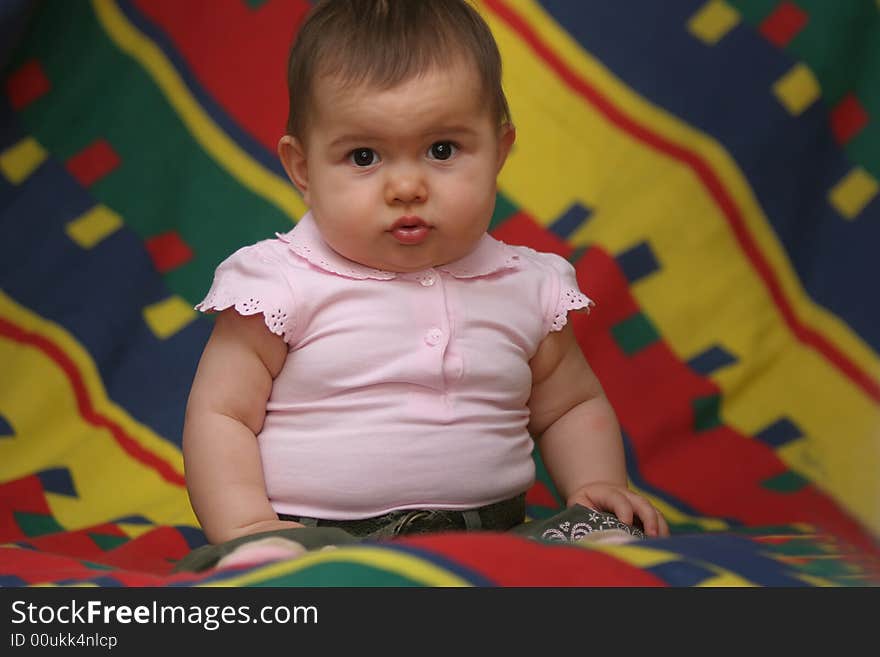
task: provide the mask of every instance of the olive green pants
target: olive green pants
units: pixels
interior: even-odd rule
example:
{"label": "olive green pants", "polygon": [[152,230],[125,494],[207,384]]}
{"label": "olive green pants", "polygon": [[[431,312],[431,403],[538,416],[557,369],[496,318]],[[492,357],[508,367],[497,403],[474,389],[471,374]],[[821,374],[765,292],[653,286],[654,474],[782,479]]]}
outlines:
{"label": "olive green pants", "polygon": [[515,498],[470,511],[453,511],[425,509],[398,511],[374,518],[354,521],[335,521],[281,516],[282,519],[296,519],[307,526],[260,533],[237,538],[220,544],[202,546],[189,553],[175,567],[174,572],[198,572],[212,568],[218,561],[245,543],[274,536],[298,542],[307,550],[315,550],[327,547],[390,539],[394,537],[454,531],[504,531],[542,542],[571,542],[596,536],[595,532],[614,531],[635,538],[644,538],[641,529],[622,523],[613,514],[596,511],[576,504],[547,519],[524,522],[524,494]]}

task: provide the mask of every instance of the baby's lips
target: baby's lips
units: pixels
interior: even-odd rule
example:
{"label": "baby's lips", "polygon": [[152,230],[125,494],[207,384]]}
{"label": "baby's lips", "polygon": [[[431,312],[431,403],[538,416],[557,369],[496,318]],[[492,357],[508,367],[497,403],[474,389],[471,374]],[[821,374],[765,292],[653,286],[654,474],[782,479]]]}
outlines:
{"label": "baby's lips", "polygon": [[413,227],[401,226],[391,230],[392,235],[399,243],[407,245],[415,245],[424,241],[428,236],[430,229],[427,225],[421,224]]}

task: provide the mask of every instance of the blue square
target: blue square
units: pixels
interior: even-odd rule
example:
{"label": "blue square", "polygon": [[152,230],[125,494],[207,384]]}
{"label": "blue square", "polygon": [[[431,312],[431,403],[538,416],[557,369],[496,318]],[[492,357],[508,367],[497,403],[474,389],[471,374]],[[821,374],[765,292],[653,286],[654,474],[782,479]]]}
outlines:
{"label": "blue square", "polygon": [[720,346],[715,345],[696,356],[688,361],[688,365],[697,373],[701,375],[706,376],[724,367],[737,362],[737,358]]}
{"label": "blue square", "polygon": [[617,262],[629,282],[633,283],[648,276],[661,268],[659,263],[650,245],[645,241],[615,256]]}
{"label": "blue square", "polygon": [[560,237],[566,239],[584,224],[593,212],[579,203],[576,203],[571,206],[558,218],[549,226],[549,230]]}
{"label": "blue square", "polygon": [[0,439],[13,437],[15,433],[13,429],[9,423],[4,416],[0,413]]}
{"label": "blue square", "polygon": [[37,475],[40,481],[44,491],[76,498],[78,494],[75,488],[70,472],[68,468],[61,467],[41,471]]}
{"label": "blue square", "polygon": [[780,447],[802,437],[804,435],[797,425],[787,418],[782,418],[760,431],[754,436],[760,441],[773,447]]}

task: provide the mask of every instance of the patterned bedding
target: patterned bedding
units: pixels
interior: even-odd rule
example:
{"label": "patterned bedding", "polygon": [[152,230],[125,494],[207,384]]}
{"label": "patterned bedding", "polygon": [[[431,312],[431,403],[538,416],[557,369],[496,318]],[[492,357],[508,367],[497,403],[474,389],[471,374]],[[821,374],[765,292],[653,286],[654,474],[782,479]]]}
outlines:
{"label": "patterned bedding", "polygon": [[[625,1],[483,0],[475,3],[498,37],[518,140],[502,176],[491,232],[498,239],[558,253],[574,263],[581,286],[598,304],[590,317],[573,316],[576,334],[622,421],[631,484],[665,511],[673,536],[620,545],[541,543],[503,534],[442,534],[344,547],[288,562],[186,575],[170,573],[176,560],[205,541],[186,498],[179,441],[187,391],[212,322],[191,309],[209,287],[215,265],[238,246],[287,230],[306,210],[273,155],[286,111],[284,59],[291,36],[309,4],[303,0],[101,0],[40,3],[14,0],[0,10],[0,63],[4,68],[0,126],[0,585],[223,586],[875,586],[880,581],[880,312],[875,302],[880,231],[880,5],[873,0],[835,2],[728,0]],[[526,497],[529,518],[546,518],[559,508],[559,500],[537,456],[538,479]]]}

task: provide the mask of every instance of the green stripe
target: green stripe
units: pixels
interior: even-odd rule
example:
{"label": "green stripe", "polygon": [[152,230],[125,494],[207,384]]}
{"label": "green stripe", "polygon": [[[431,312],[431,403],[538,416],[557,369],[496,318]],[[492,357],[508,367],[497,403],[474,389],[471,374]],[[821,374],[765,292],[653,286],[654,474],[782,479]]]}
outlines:
{"label": "green stripe", "polygon": [[238,247],[292,228],[292,222],[280,210],[239,184],[202,151],[147,73],[132,59],[118,50],[104,33],[87,2],[44,2],[30,35],[15,56],[12,68],[32,58],[39,60],[52,84],[50,92],[23,110],[22,117],[27,129],[57,158],[64,160],[99,138],[107,139],[122,159],[120,167],[90,188],[96,200],[114,209],[136,233],[144,239],[174,228],[196,254],[191,262],[165,275],[169,288],[193,303],[201,299],[210,285],[216,265]]}
{"label": "green stripe", "polygon": [[823,94],[830,105],[835,104],[847,93],[855,89],[864,67],[873,67],[877,64],[866,57],[865,48],[871,40],[880,37],[877,20],[878,12],[873,0],[799,0],[795,3],[809,15],[809,19],[803,30],[787,45],[787,50],[810,66],[822,86]]}
{"label": "green stripe", "polygon": [[426,585],[413,579],[385,570],[361,564],[334,561],[327,563],[316,564],[296,572],[271,578],[256,584],[248,584],[254,587],[286,587],[290,586],[305,587],[421,587]]}

